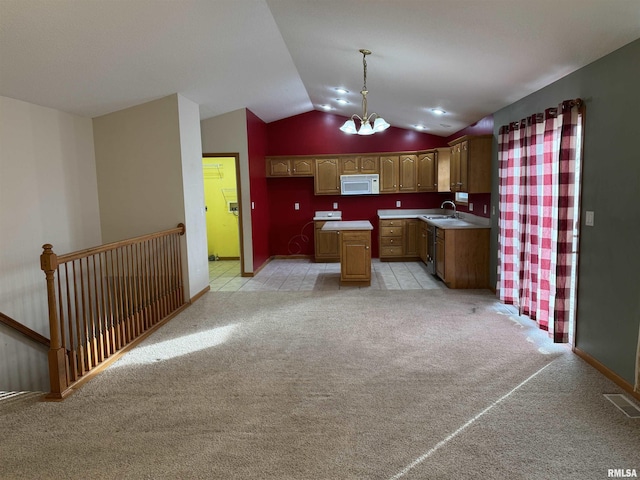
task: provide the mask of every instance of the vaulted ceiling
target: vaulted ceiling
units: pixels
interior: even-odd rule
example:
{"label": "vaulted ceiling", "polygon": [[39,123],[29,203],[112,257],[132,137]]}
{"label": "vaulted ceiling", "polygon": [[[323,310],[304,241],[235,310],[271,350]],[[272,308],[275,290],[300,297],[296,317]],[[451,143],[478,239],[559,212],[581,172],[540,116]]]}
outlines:
{"label": "vaulted ceiling", "polygon": [[[92,118],[177,92],[200,105],[202,119],[246,107],[267,123],[328,105],[338,115],[361,114],[363,71],[361,48],[369,49],[367,76],[369,110],[380,114],[395,127],[410,128],[423,124],[431,134],[447,136],[640,37],[640,4],[639,0],[129,0],[0,0],[0,94]],[[448,113],[438,117],[431,109],[440,107]],[[343,106],[335,101],[341,96],[350,103]],[[349,94],[338,94],[336,87],[349,89]]]}

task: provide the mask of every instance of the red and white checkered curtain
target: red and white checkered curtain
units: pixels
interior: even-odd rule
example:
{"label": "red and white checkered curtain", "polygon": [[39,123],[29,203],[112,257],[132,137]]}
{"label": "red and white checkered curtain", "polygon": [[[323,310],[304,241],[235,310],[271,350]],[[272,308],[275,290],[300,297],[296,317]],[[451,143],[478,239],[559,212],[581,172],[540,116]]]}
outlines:
{"label": "red and white checkered curtain", "polygon": [[582,116],[580,112],[581,100],[563,102],[558,108],[552,108],[501,128],[499,134],[499,225],[498,280],[497,289],[500,300],[518,307],[520,312],[537,321],[541,329],[547,330],[556,342],[567,342],[569,329],[569,304],[571,289],[571,268],[574,227],[578,219],[578,211],[575,185],[577,167],[579,163],[581,127]]}

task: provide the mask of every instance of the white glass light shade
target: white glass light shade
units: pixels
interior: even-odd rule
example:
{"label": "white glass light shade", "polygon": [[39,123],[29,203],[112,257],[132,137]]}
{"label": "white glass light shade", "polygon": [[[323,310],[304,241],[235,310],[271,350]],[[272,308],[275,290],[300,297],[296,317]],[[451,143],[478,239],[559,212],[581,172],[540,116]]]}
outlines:
{"label": "white glass light shade", "polygon": [[366,121],[368,122],[362,122],[361,126],[357,133],[359,134],[357,135],[371,135],[375,133],[372,127],[371,126],[370,122]]}
{"label": "white glass light shade", "polygon": [[356,128],[355,123],[353,119],[350,119],[345,122],[340,128],[340,130],[348,134],[355,134],[359,132]]}
{"label": "white glass light shade", "polygon": [[380,132],[385,130],[390,127],[390,124],[385,121],[382,117],[378,117],[375,121],[373,127],[373,131],[376,132]]}

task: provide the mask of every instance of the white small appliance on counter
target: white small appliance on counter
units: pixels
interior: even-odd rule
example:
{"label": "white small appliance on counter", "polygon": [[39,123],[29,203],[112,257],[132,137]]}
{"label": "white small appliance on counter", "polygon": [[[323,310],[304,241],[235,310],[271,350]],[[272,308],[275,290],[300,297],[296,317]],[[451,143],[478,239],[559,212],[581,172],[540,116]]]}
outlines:
{"label": "white small appliance on counter", "polygon": [[379,194],[379,174],[354,174],[350,175],[340,175],[341,191],[341,195],[356,195]]}

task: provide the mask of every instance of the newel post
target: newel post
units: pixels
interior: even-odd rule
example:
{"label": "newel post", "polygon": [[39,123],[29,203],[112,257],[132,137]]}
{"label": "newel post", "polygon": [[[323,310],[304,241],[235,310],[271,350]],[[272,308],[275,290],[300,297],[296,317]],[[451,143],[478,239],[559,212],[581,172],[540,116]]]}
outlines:
{"label": "newel post", "polygon": [[67,388],[68,383],[67,378],[65,352],[62,347],[61,332],[57,310],[55,290],[55,273],[58,267],[58,261],[57,256],[52,250],[52,244],[45,244],[43,247],[43,252],[40,258],[41,268],[45,273],[47,286],[48,307],[49,315],[50,337],[51,341],[48,355],[51,393],[47,396],[50,398],[59,399],[63,398],[63,394]]}

